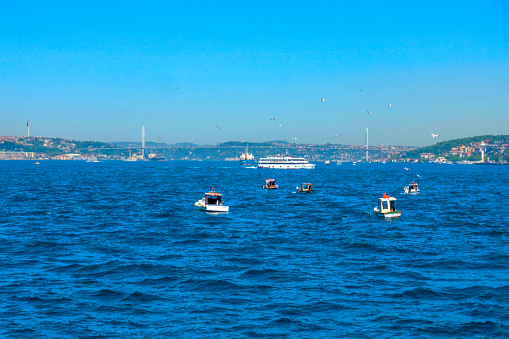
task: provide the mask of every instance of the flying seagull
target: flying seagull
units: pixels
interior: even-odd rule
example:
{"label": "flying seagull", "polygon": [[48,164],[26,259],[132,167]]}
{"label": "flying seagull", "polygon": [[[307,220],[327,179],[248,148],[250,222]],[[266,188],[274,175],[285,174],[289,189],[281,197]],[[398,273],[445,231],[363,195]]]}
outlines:
{"label": "flying seagull", "polygon": [[320,101],[324,102],[326,100],[324,98],[320,98]]}
{"label": "flying seagull", "polygon": [[274,118],[270,118],[270,120],[277,120],[279,118],[275,117]]}
{"label": "flying seagull", "polygon": [[371,112],[370,111],[366,111],[367,113],[371,115]]}
{"label": "flying seagull", "polygon": [[391,107],[393,105],[391,104],[387,104],[387,107]]}
{"label": "flying seagull", "polygon": [[362,89],[358,90],[361,92],[364,92],[364,90]]}
{"label": "flying seagull", "polygon": [[438,137],[440,136],[437,134],[429,133],[431,134],[433,138]]}
{"label": "flying seagull", "polygon": [[404,132],[406,132],[406,130],[404,129],[401,130]]}
{"label": "flying seagull", "polygon": [[337,133],[336,135],[335,133],[334,137],[338,137]]}
{"label": "flying seagull", "polygon": [[217,125],[216,126],[219,130],[220,128],[221,130],[220,125]]}
{"label": "flying seagull", "polygon": [[279,124],[279,127],[282,127],[282,124]]}
{"label": "flying seagull", "polygon": [[179,87],[176,87],[177,90],[179,90]]}

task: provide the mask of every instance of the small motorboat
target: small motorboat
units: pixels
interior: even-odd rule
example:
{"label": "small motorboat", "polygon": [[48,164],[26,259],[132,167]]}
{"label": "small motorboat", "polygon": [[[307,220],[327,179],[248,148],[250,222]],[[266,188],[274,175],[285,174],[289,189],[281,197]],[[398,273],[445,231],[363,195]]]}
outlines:
{"label": "small motorboat", "polygon": [[222,194],[215,192],[212,187],[210,192],[205,193],[205,197],[196,202],[195,206],[200,209],[209,212],[213,212],[217,213],[222,212],[229,212],[229,206],[223,206],[224,201],[222,201]]}
{"label": "small motorboat", "polygon": [[396,210],[395,206],[395,202],[397,199],[388,195],[384,193],[382,198],[379,198],[378,202],[378,206],[374,208],[374,211],[378,214],[376,215],[382,216],[386,218],[399,217],[401,216],[401,211]]}
{"label": "small motorboat", "polygon": [[405,187],[404,188],[405,194],[409,194],[414,195],[420,194],[420,191],[417,184],[414,182],[412,182],[412,183]]}
{"label": "small motorboat", "polygon": [[265,189],[277,189],[278,187],[277,183],[276,183],[275,179],[266,179],[265,182],[262,187]]}
{"label": "small motorboat", "polygon": [[296,190],[298,190],[294,193],[315,193],[316,191],[312,189],[312,184],[310,183],[302,183],[300,187],[296,187]]}
{"label": "small motorboat", "polygon": [[330,160],[326,160],[324,164],[326,165],[330,165],[330,163],[331,165]]}

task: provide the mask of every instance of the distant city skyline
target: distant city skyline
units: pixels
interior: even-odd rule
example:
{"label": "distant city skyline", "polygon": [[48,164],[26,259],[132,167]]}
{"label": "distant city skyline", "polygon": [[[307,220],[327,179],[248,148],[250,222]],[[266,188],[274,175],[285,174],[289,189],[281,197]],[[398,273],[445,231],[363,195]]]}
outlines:
{"label": "distant city skyline", "polygon": [[509,4],[503,1],[465,2],[427,2],[419,6],[400,1],[385,3],[370,0],[361,2],[300,2],[212,3],[199,1],[191,3],[154,1],[140,2],[17,2],[0,4],[0,135],[27,135],[27,121],[30,120],[30,135],[106,142],[137,141],[141,140],[141,125],[146,127],[146,140],[171,144],[183,142],[213,144],[231,141],[261,142],[275,140],[303,143],[365,144],[365,127],[369,129],[369,144],[424,146],[447,140],[486,134],[509,134],[509,111],[507,107],[509,88]]}

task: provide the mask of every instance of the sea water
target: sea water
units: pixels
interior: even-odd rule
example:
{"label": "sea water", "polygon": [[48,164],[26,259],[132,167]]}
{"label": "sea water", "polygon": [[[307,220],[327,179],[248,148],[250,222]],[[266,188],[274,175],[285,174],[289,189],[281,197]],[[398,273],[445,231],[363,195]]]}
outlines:
{"label": "sea water", "polygon": [[[359,338],[407,337],[509,337],[509,166],[394,164],[319,165],[315,170],[266,170],[246,168],[230,162],[111,162],[93,163],[62,161],[1,161],[0,166],[0,338],[46,338],[215,337],[312,338],[350,337]],[[211,187],[222,194],[230,213],[215,215],[194,209],[194,205]],[[402,217],[391,221],[377,216],[372,210],[383,193],[396,197]],[[417,196],[403,195],[403,187],[415,179],[422,193]],[[305,181],[313,184],[316,194],[294,194],[295,188]],[[262,190],[264,179],[275,178],[280,189]]]}

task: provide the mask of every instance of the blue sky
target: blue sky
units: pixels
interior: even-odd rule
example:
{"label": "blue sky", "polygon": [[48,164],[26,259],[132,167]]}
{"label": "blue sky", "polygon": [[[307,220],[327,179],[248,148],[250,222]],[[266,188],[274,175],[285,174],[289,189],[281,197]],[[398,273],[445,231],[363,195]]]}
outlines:
{"label": "blue sky", "polygon": [[[30,134],[81,140],[116,141],[138,141],[141,137],[141,125],[146,126],[147,140],[171,143],[182,142],[209,144],[234,140],[254,142],[297,138],[298,142],[364,144],[366,126],[370,129],[370,145],[429,145],[438,141],[483,134],[509,134],[509,4],[505,1],[428,1],[421,4],[407,1],[329,1],[322,2],[204,1],[99,2],[95,1],[6,2],[0,1],[0,135],[26,135],[26,120],[30,120]],[[430,133],[441,134],[439,139],[432,139]]]}

